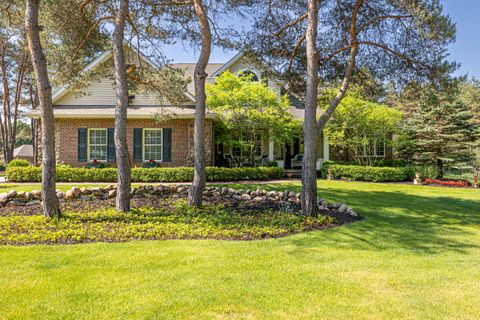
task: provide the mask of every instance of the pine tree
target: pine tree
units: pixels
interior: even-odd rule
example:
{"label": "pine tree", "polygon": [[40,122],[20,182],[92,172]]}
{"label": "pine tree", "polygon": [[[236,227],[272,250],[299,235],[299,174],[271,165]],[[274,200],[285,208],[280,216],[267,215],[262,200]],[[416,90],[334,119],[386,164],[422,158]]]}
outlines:
{"label": "pine tree", "polygon": [[427,89],[412,116],[407,122],[407,126],[410,134],[415,143],[416,149],[415,159],[422,164],[428,163],[436,165],[438,170],[438,178],[442,178],[444,167],[448,165],[463,166],[470,165],[474,158],[474,148],[478,142],[478,128],[474,121],[473,115],[470,108],[461,101],[457,92],[451,90],[447,90],[442,92],[431,89]]}

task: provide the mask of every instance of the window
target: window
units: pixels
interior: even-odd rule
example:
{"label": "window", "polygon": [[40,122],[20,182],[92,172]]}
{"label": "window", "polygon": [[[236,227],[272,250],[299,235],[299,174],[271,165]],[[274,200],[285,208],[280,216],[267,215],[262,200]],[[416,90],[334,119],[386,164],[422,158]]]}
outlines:
{"label": "window", "polygon": [[370,137],[372,138],[368,138],[368,144],[364,145],[363,147],[361,146],[358,147],[357,152],[360,156],[365,157],[385,157],[385,139],[383,138],[376,138]]}
{"label": "window", "polygon": [[144,149],[144,160],[148,161],[149,160],[162,161],[162,129],[144,129],[143,135]]}
{"label": "window", "polygon": [[89,159],[90,160],[107,161],[107,129],[89,129],[88,132]]}

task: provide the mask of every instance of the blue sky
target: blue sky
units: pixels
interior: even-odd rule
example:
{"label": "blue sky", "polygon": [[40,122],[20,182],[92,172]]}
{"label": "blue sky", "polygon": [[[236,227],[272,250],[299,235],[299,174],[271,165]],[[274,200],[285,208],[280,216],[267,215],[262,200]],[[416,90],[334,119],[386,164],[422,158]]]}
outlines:
{"label": "blue sky", "polygon": [[[454,60],[460,63],[461,67],[457,72],[458,75],[463,74],[467,74],[471,77],[480,78],[480,16],[478,15],[480,11],[480,0],[444,0],[443,3],[445,11],[452,19],[456,23],[457,29],[457,36],[455,44],[449,46],[450,60]],[[166,51],[168,57],[176,62],[195,62],[198,55],[190,48],[185,48],[181,45],[176,45],[168,48]],[[226,51],[220,48],[214,48],[211,57],[211,62],[225,62],[230,58],[234,56],[236,52]]]}

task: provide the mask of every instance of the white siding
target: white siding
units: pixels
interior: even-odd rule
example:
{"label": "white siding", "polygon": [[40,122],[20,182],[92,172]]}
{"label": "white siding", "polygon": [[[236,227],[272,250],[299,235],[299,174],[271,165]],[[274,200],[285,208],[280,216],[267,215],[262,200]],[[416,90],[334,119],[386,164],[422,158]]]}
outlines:
{"label": "white siding", "polygon": [[[115,105],[116,97],[114,82],[112,79],[106,77],[101,79],[92,81],[89,86],[82,90],[82,93],[76,95],[71,92],[69,92],[54,103],[56,105],[98,105],[96,106],[107,105],[111,106]],[[153,93],[148,94],[136,94],[134,99],[131,101],[130,105],[160,105],[162,101]],[[163,100],[164,105],[169,103],[163,99]]]}

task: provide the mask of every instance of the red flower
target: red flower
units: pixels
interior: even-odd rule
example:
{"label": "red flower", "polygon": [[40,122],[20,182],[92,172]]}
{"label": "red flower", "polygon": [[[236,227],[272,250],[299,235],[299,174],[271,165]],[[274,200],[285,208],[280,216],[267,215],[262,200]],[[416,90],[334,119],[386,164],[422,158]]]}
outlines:
{"label": "red flower", "polygon": [[465,180],[446,180],[430,179],[426,179],[425,178],[424,183],[429,184],[435,184],[444,186],[457,187],[468,187],[471,185],[469,181]]}

